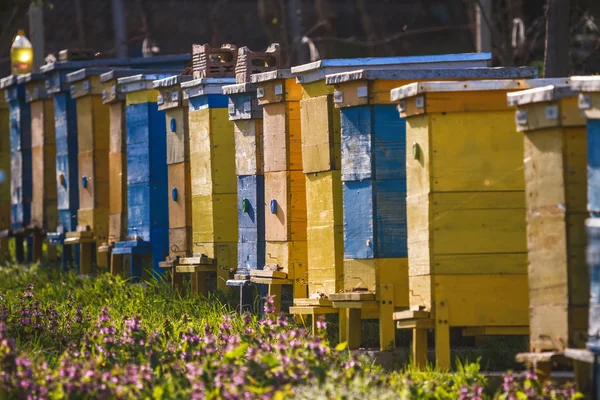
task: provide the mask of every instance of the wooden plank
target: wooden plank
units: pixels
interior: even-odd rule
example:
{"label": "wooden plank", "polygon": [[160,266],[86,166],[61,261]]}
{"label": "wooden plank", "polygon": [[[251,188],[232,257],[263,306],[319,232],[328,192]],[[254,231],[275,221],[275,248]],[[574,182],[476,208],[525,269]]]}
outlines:
{"label": "wooden plank", "polygon": [[211,265],[178,265],[175,267],[177,273],[187,273],[208,272],[215,272],[217,268],[218,267]]}
{"label": "wooden plank", "polygon": [[[509,192],[497,192],[496,196],[490,197],[489,202],[481,203],[474,201],[485,197],[470,193],[436,194],[433,200],[435,205],[432,214],[434,227],[433,232],[433,253],[438,254],[470,254],[493,253],[511,253],[526,252],[526,230],[524,200],[522,209],[511,208],[510,204],[514,196]],[[456,202],[464,204],[461,209],[449,210],[448,204],[452,204]],[[486,205],[490,208],[479,208]]]}
{"label": "wooden plank", "polygon": [[331,307],[306,306],[305,306],[294,306],[289,308],[289,313],[293,315],[315,315],[332,314],[336,314],[340,311],[338,309]]}
{"label": "wooden plank", "polygon": [[397,311],[393,313],[393,319],[397,321],[417,319],[429,319],[431,314],[427,311],[419,310],[406,310],[404,311]]}
{"label": "wooden plank", "polygon": [[[396,298],[393,300],[397,307],[408,306],[408,262],[406,258],[402,259],[398,258],[387,258],[383,259],[344,259],[344,291],[349,292],[357,290],[366,290],[375,294],[380,284],[390,284],[394,285]],[[331,294],[330,297],[336,295]],[[379,293],[377,298],[379,299]]]}
{"label": "wooden plank", "polygon": [[487,112],[483,114],[479,112],[448,113],[431,116],[431,140],[433,173],[432,178],[432,189],[436,191],[481,191],[524,190],[523,161],[523,146],[522,135],[516,132],[514,126],[513,113],[506,111],[502,112]]}
{"label": "wooden plank", "polygon": [[334,89],[333,85],[327,85],[325,79],[321,79],[313,82],[301,84],[302,90],[302,100],[306,99],[333,94]]}
{"label": "wooden plank", "polygon": [[408,197],[424,195],[430,192],[431,188],[430,172],[431,168],[430,139],[430,117],[425,115],[410,118],[406,120],[407,127],[406,132],[406,160],[407,194]]}
{"label": "wooden plank", "polygon": [[204,196],[192,196],[192,218],[193,242],[230,242],[237,243],[238,233],[238,227],[236,223],[231,224],[231,216],[236,214],[237,206],[237,195],[235,194],[219,194]]}
{"label": "wooden plank", "polygon": [[566,168],[565,172],[566,196],[566,206],[569,211],[583,212],[587,212],[587,134],[585,126],[563,128],[565,163]]}
{"label": "wooden plank", "polygon": [[266,105],[263,110],[264,116],[263,122],[264,126],[264,152],[265,156],[264,163],[264,168],[265,172],[272,172],[287,171],[289,163],[289,139],[287,111],[287,105],[284,103]]}
{"label": "wooden plank", "polygon": [[375,291],[371,292],[353,292],[337,293],[333,293],[329,295],[329,299],[333,302],[348,302],[357,301],[355,302],[362,301],[371,301],[375,300]]}
{"label": "wooden plank", "polygon": [[182,162],[168,165],[168,175],[169,187],[168,191],[169,201],[169,228],[180,228],[191,227],[192,223],[192,211],[191,209],[192,203],[190,191],[191,187],[190,168],[189,162]]}
{"label": "wooden plank", "polygon": [[263,125],[260,120],[252,120],[239,120],[234,123],[235,148],[236,152],[236,175],[263,175]]}
{"label": "wooden plank", "polygon": [[[451,325],[464,327],[473,326],[529,326],[527,275],[436,275],[432,277],[436,305],[442,300],[446,303]],[[440,318],[437,308],[434,312],[436,320]]]}
{"label": "wooden plank", "polygon": [[596,212],[600,211],[600,151],[597,150],[600,148],[600,119],[589,119],[587,123],[588,155],[588,211],[592,212]]}
{"label": "wooden plank", "polygon": [[[251,242],[265,242],[265,199],[264,176],[250,175],[248,176],[237,176],[238,185],[237,202],[238,239],[240,243]],[[261,260],[264,264],[264,250],[263,248]]]}
{"label": "wooden plank", "polygon": [[126,93],[126,105],[131,105],[149,103],[156,103],[160,91],[153,89],[149,89],[147,90],[143,90],[132,92]]}
{"label": "wooden plank", "polygon": [[109,242],[113,243],[124,240],[127,235],[127,212],[115,213],[111,213],[109,216]]}
{"label": "wooden plank", "polygon": [[126,139],[125,110],[125,106],[124,102],[117,102],[109,105],[109,113],[110,123],[109,127],[110,135],[109,141],[110,145],[110,153],[118,153],[126,151]]}
{"label": "wooden plank", "polygon": [[341,168],[341,148],[339,145],[341,140],[339,123],[340,119],[339,110],[333,108],[331,96],[323,96],[321,97],[301,100],[302,153],[302,163],[304,172],[307,173],[325,171]]}
{"label": "wooden plank", "polygon": [[108,155],[109,159],[109,185],[110,189],[109,194],[110,194],[109,207],[112,213],[121,213],[127,211],[127,198],[126,194],[127,176],[126,152],[119,152],[117,153],[111,153]]}
{"label": "wooden plank", "polygon": [[261,270],[255,269],[257,270],[251,270],[250,273],[250,277],[269,278],[284,279],[288,278],[287,273],[283,271]]}
{"label": "wooden plank", "polygon": [[191,254],[192,246],[191,227],[184,227],[180,228],[169,228],[169,253],[171,257],[186,257]]}
{"label": "wooden plank", "polygon": [[297,306],[331,306],[331,300],[323,298],[295,298],[294,301],[294,305]]}
{"label": "wooden plank", "polygon": [[293,284],[293,280],[288,279],[274,278],[255,277],[251,277],[250,279],[252,283],[263,285],[277,286],[284,285],[289,285]]}
{"label": "wooden plank", "polygon": [[77,125],[78,147],[80,153],[94,151],[94,123],[93,98],[90,96],[86,96],[77,100]]}
{"label": "wooden plank", "polygon": [[294,241],[282,242],[270,241],[266,243],[266,263],[275,264],[279,265],[288,275],[290,279],[299,279],[303,281],[308,281],[308,276],[307,272],[308,264],[307,245],[306,241]]}
{"label": "wooden plank", "polygon": [[[332,301],[333,308],[345,309],[378,310],[378,303],[375,301],[370,301]],[[362,317],[366,320],[367,318]]]}
{"label": "wooden plank", "polygon": [[498,335],[502,336],[513,335],[529,335],[529,327],[525,326],[521,327],[517,326],[501,327],[495,326],[493,327],[471,327],[463,328],[462,331],[463,336],[493,336]]}
{"label": "wooden plank", "polygon": [[165,112],[166,116],[167,148],[167,164],[171,164],[189,162],[190,145],[188,123],[188,112],[187,107],[168,108]]}
{"label": "wooden plank", "polygon": [[93,95],[92,99],[93,127],[93,146],[95,150],[102,150],[108,152],[110,139],[110,110],[108,106],[104,105],[100,95]]}
{"label": "wooden plank", "polygon": [[291,240],[290,201],[291,196],[288,181],[289,176],[286,170],[281,172],[265,172],[265,239],[268,241],[286,241]]}
{"label": "wooden plank", "polygon": [[375,178],[374,163],[375,162],[372,148],[374,140],[373,130],[372,109],[370,106],[362,106],[342,109],[340,113],[342,159],[341,168],[343,181],[354,181],[366,179]]}

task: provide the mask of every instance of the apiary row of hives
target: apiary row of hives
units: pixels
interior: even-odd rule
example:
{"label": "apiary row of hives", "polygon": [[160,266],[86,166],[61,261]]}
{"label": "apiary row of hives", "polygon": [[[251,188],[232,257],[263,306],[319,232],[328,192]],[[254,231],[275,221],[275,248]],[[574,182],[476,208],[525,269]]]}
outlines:
{"label": "apiary row of hives", "polygon": [[[242,309],[251,309],[256,291],[274,296],[279,308],[284,286],[291,287],[292,315],[339,314],[341,338],[353,349],[360,347],[361,319],[378,319],[381,351],[394,348],[396,329],[413,330],[413,360],[420,365],[426,362],[427,332],[434,329],[437,365],[450,368],[450,328],[461,328],[463,336],[529,335],[532,353],[552,357],[570,347],[582,347],[587,341],[589,281],[585,260],[585,218],[597,212],[595,138],[598,79],[539,79],[533,67],[489,68],[489,54],[470,54],[319,61],[285,70],[279,67],[279,46],[273,45],[264,53],[228,45],[218,48],[194,46],[193,55],[133,60],[60,61],[43,67],[41,74],[2,79],[7,105],[0,109],[5,135],[0,149],[10,160],[0,195],[3,251],[9,236],[17,238],[17,258],[23,261],[23,237],[29,238],[30,260],[42,259],[41,243],[45,236],[51,245],[63,245],[63,267],[74,260],[83,274],[102,267],[134,277],[169,270],[174,286],[181,286],[189,278],[194,292],[239,290]],[[183,63],[192,57],[194,66],[183,71]],[[50,262],[56,254],[49,250],[46,257]]]}

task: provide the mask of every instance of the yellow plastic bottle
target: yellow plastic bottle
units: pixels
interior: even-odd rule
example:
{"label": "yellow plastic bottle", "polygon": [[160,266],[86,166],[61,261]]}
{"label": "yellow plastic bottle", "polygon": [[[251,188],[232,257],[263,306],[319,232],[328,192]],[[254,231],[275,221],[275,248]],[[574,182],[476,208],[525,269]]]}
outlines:
{"label": "yellow plastic bottle", "polygon": [[31,42],[26,37],[23,30],[21,28],[13,40],[11,48],[11,66],[12,74],[17,75],[26,74],[32,72],[33,52]]}

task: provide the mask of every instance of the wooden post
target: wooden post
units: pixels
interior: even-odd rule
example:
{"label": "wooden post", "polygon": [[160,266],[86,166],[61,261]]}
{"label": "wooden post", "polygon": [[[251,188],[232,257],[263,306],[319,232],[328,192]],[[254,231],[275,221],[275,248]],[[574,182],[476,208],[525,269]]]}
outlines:
{"label": "wooden post", "polygon": [[78,246],[80,246],[80,260],[79,273],[86,275],[91,273],[92,265],[92,260],[93,244],[87,243],[82,243]]}
{"label": "wooden post", "polygon": [[[201,295],[205,296],[207,295],[206,276],[206,272],[193,272],[192,275],[192,280],[191,285],[192,293]],[[174,274],[177,275],[179,274]]]}
{"label": "wooden post", "polygon": [[448,371],[451,367],[450,336],[450,329],[448,321],[448,309],[447,302],[443,300],[436,302],[437,309],[435,319],[436,319],[435,330],[435,341],[436,365],[438,369]]}
{"label": "wooden post", "polygon": [[111,253],[111,264],[110,262],[111,270],[111,274],[114,276],[118,275],[122,276],[123,274],[123,255],[119,254],[115,254]]}
{"label": "wooden post", "polygon": [[15,247],[15,256],[17,263],[23,263],[25,260],[23,237],[19,235],[18,235],[14,237]]}
{"label": "wooden post", "polygon": [[278,314],[281,310],[282,285],[276,284],[270,284],[272,285],[268,285],[268,296],[272,296],[274,299],[275,314]]}
{"label": "wooden post", "polygon": [[412,352],[413,362],[414,366],[421,368],[426,367],[427,363],[427,330],[414,327],[413,330],[413,335]]}
{"label": "wooden post", "polygon": [[44,18],[43,5],[35,1],[30,4],[28,15],[29,17],[29,29],[33,52],[33,72],[39,72],[40,66],[44,65],[45,46],[44,23]]}
{"label": "wooden post", "polygon": [[32,248],[33,260],[34,262],[38,262],[42,261],[43,257],[42,253],[43,251],[43,236],[39,233],[35,233],[31,236],[33,236],[33,250]]}
{"label": "wooden post", "polygon": [[476,46],[477,52],[492,52],[492,37],[490,24],[491,18],[491,0],[475,0],[476,22]]}
{"label": "wooden post", "polygon": [[346,329],[347,335],[346,333],[347,347],[350,350],[354,350],[359,348],[361,343],[361,310],[358,308],[350,308],[346,310],[347,314]]}

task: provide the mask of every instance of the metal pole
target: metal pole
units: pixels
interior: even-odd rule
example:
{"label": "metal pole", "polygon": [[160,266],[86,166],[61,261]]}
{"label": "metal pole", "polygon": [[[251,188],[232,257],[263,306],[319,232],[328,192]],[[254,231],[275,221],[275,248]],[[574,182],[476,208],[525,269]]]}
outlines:
{"label": "metal pole", "polygon": [[117,58],[125,58],[128,56],[127,41],[126,25],[124,9],[123,2],[122,0],[112,0],[112,8],[113,22],[115,39],[115,50]]}
{"label": "metal pole", "polygon": [[42,65],[44,64],[45,52],[44,23],[44,16],[43,7],[36,2],[32,2],[29,8],[29,12],[28,12],[30,32],[29,33],[33,49],[33,61],[32,68],[33,72],[39,72]]}
{"label": "metal pole", "polygon": [[491,19],[491,0],[476,0],[475,4],[476,10],[476,25],[477,35],[476,46],[478,52],[492,52],[492,41],[491,28],[488,23]]}

